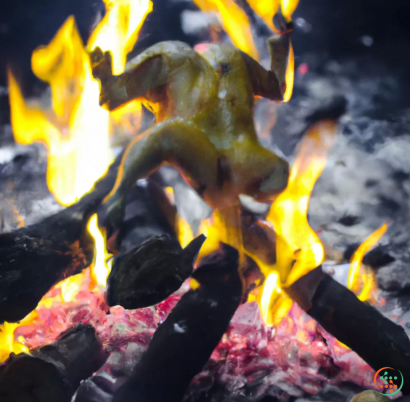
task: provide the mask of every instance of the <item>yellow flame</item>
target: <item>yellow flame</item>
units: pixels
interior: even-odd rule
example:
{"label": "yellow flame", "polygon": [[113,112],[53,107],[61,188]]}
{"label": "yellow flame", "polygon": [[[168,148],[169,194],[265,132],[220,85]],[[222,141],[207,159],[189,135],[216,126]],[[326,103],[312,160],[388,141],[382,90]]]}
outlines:
{"label": "yellow flame", "polygon": [[215,12],[223,28],[231,39],[235,46],[255,59],[259,61],[259,54],[252,37],[251,27],[250,22],[245,12],[236,4],[234,0],[194,0],[194,2],[203,12]]}
{"label": "yellow flame", "polygon": [[112,53],[113,65],[113,74],[117,75],[123,72],[126,64],[127,55],[133,48],[143,23],[148,15],[153,9],[153,3],[149,0],[103,0],[106,6],[107,12],[104,18],[92,33],[87,44],[87,49],[92,50],[96,47],[100,47],[104,51],[109,51]]}
{"label": "yellow flame", "polygon": [[358,296],[362,301],[367,299],[372,288],[372,277],[368,275],[360,276],[360,269],[362,265],[362,261],[365,254],[376,244],[377,244],[386,231],[387,229],[387,223],[384,223],[383,225],[367,237],[364,242],[360,245],[353,255],[351,260],[349,273],[348,280],[348,288],[356,293],[359,291],[360,285],[360,279],[362,279],[363,287],[361,294]]}
{"label": "yellow flame", "polygon": [[279,276],[277,272],[273,270],[268,276],[265,281],[260,303],[261,305],[261,309],[262,317],[266,324],[271,324],[271,319],[270,308],[273,300],[277,298],[282,292],[282,291],[278,283]]}
{"label": "yellow flame", "polygon": [[292,16],[298,5],[299,1],[300,0],[281,0],[281,10],[282,14],[288,23],[289,22],[290,22],[292,18]]}
{"label": "yellow flame", "polygon": [[39,141],[46,145],[49,152],[47,172],[47,180],[50,190],[61,204],[70,205],[91,189],[98,178],[105,174],[112,159],[109,143],[109,113],[98,106],[99,89],[98,82],[93,80],[89,60],[72,16],[64,24],[49,45],[34,51],[32,59],[33,70],[38,77],[50,84],[53,110],[43,111],[39,102],[34,105],[26,104],[13,75],[9,71],[9,93],[11,109],[11,119],[14,135],[17,142],[24,145]]}
{"label": "yellow flame", "polygon": [[185,219],[181,216],[178,219],[177,229],[178,231],[178,238],[180,245],[184,248],[192,241],[194,237],[193,232],[191,227]]}
{"label": "yellow flame", "polygon": [[280,0],[247,0],[249,5],[254,11],[269,27],[273,31],[277,31],[273,23],[273,18],[278,11],[280,6],[281,2]]}
{"label": "yellow flame", "polygon": [[[69,17],[49,44],[34,51],[32,57],[32,70],[36,76],[49,84],[51,91],[51,108],[47,109],[38,101],[26,102],[12,73],[8,71],[11,119],[15,140],[24,145],[42,141],[48,150],[47,182],[50,190],[62,205],[70,205],[91,190],[96,180],[105,174],[113,158],[109,144],[110,122],[110,114],[99,106],[99,84],[92,76],[91,68],[88,55],[80,37],[73,17]],[[147,15],[152,9],[152,2],[148,0],[121,0],[109,2],[106,0],[107,13],[90,37],[87,49],[92,49],[96,46],[112,52],[114,73],[119,74],[124,70],[127,54],[132,48],[137,39],[140,28]],[[104,287],[109,273],[104,236],[98,229],[97,215],[93,215],[86,227],[95,240],[95,256],[91,271],[91,277],[95,285]],[[34,310],[19,324],[5,324],[0,327],[0,361],[5,359],[11,351],[18,353],[27,350],[20,339],[16,341],[14,337],[15,329],[20,325],[29,325],[37,315]],[[54,289],[60,289],[60,300],[66,302],[74,300],[87,276],[85,271],[58,283]],[[140,104],[131,103],[115,114],[111,120],[115,124],[121,124],[123,115],[140,111]],[[51,306],[57,298],[48,296],[40,301],[39,306]]]}
{"label": "yellow flame", "polygon": [[20,354],[21,353],[28,353],[28,348],[23,344],[24,340],[20,339],[17,341],[14,340],[14,330],[21,324],[14,324],[5,322],[4,324],[0,326],[0,363],[5,361],[8,357],[10,353]]}
{"label": "yellow flame", "polygon": [[277,32],[277,30],[273,23],[273,19],[275,15],[279,10],[280,6],[282,14],[288,23],[291,21],[292,15],[298,6],[299,0],[246,0],[250,6],[254,11],[273,31]]}
{"label": "yellow flame", "polygon": [[328,152],[333,142],[335,131],[335,123],[331,121],[317,123],[311,127],[301,142],[297,158],[292,168],[287,188],[276,198],[272,205],[267,218],[273,224],[277,237],[277,266],[282,286],[288,286],[322,263],[324,258],[324,248],[319,238],[310,226],[307,218],[310,196],[317,179],[321,174],[326,164]]}
{"label": "yellow flame", "polygon": [[287,65],[285,78],[286,80],[286,88],[285,92],[283,96],[283,100],[284,102],[288,102],[291,98],[293,92],[294,80],[294,53],[292,44],[290,41],[289,46],[290,46],[288,59],[288,63]]}
{"label": "yellow flame", "polygon": [[110,268],[107,263],[108,256],[106,253],[105,237],[99,229],[98,225],[98,221],[97,214],[94,214],[90,219],[86,228],[94,239],[95,245],[95,252],[94,259],[91,271],[92,278],[97,285],[101,287],[105,287],[109,273],[110,273]]}
{"label": "yellow flame", "polygon": [[361,293],[357,296],[359,300],[364,301],[366,301],[370,299],[372,291],[375,289],[376,285],[375,281],[374,274],[373,272],[367,272],[361,276],[363,287]]}
{"label": "yellow flame", "polygon": [[277,239],[276,247],[277,261],[274,266],[259,265],[266,278],[260,302],[261,314],[267,324],[277,320],[277,314],[290,309],[291,303],[285,298],[278,305],[275,301],[279,292],[280,287],[287,287],[322,263],[324,258],[324,248],[319,238],[310,226],[307,217],[310,195],[317,180],[321,174],[326,164],[327,156],[335,135],[335,123],[331,121],[323,121],[312,126],[301,142],[295,162],[292,168],[287,188],[273,202],[266,219],[273,224]]}

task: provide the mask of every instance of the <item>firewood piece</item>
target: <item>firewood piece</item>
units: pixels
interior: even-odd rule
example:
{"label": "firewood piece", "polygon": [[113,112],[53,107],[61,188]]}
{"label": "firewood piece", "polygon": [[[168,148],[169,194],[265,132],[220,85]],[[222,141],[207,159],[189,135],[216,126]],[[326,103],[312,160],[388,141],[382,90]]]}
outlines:
{"label": "firewood piece", "polygon": [[156,304],[164,300],[179,288],[192,273],[193,269],[193,264],[202,245],[206,238],[203,234],[195,239],[183,250],[177,240],[173,239],[166,235],[155,236],[126,254],[116,258],[111,272],[108,279],[107,301],[110,306],[120,305],[127,309],[134,309],[141,308]]}
{"label": "firewood piece", "polygon": [[238,252],[229,246],[225,246],[211,257],[205,259],[199,268],[194,272],[193,277],[199,282],[199,287],[186,293],[178,303],[165,321],[156,331],[147,351],[136,366],[132,376],[114,395],[113,402],[180,402],[184,395],[189,384],[194,376],[201,371],[228,327],[230,321],[240,302],[242,293],[242,286],[238,271]]}
{"label": "firewood piece", "polygon": [[167,234],[171,237],[176,238],[176,231],[175,227],[176,217],[176,208],[170,202],[161,186],[155,182],[156,175],[155,173],[148,178],[138,183],[131,190],[127,198],[127,203],[124,218],[115,240],[116,248],[123,254],[127,253],[153,236],[158,236],[163,234]]}
{"label": "firewood piece", "polygon": [[81,381],[87,378],[100,368],[106,359],[101,344],[97,338],[93,327],[89,325],[78,325],[61,334],[59,338],[53,343],[30,351],[31,355],[25,354],[16,355],[12,354],[6,362],[0,366],[0,401],[5,402],[69,402]]}
{"label": "firewood piece", "polygon": [[22,319],[35,308],[46,292],[55,284],[69,276],[77,274],[90,265],[94,256],[94,242],[86,228],[88,220],[97,209],[114,184],[118,163],[112,165],[107,175],[96,184],[94,190],[85,196],[77,203],[33,225],[0,235],[0,322],[15,322]]}
{"label": "firewood piece", "polygon": [[[313,307],[306,312],[312,317],[327,331],[349,347],[361,357],[376,371],[384,367],[391,367],[402,372],[403,378],[410,378],[410,341],[403,328],[389,320],[371,306],[361,301],[349,290],[326,274],[320,283],[312,300]],[[405,382],[401,391],[407,396],[410,392],[410,384]]]}

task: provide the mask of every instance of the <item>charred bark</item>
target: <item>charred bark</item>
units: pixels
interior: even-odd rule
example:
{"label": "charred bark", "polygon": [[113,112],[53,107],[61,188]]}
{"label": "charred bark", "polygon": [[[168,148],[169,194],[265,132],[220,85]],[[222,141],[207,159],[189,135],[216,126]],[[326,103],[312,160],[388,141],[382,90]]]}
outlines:
{"label": "charred bark", "polygon": [[156,331],[147,351],[138,363],[132,376],[115,394],[112,402],[180,402],[191,380],[204,366],[223,335],[227,329],[230,321],[240,302],[242,293],[242,286],[238,271],[238,255],[237,251],[228,246],[223,246],[222,251],[205,260],[192,276],[198,281],[199,287],[186,293],[177,304],[166,320]]}
{"label": "charred bark", "polygon": [[183,250],[178,241],[166,235],[153,237],[133,250],[120,257],[116,258],[108,279],[107,298],[108,306],[119,305],[127,309],[136,309],[154,305],[164,300],[182,286],[183,282],[193,273],[193,264],[206,237],[202,234],[194,240]]}
{"label": "charred bark", "polygon": [[120,251],[120,254],[126,254],[152,237],[166,234],[176,239],[176,231],[175,227],[176,221],[176,209],[169,201],[162,187],[156,182],[157,178],[156,172],[152,175],[132,188],[127,198],[127,204],[125,210],[124,218],[115,240],[117,247]]}
{"label": "charred bark", "polygon": [[96,212],[102,201],[111,189],[115,181],[118,163],[114,163],[106,176],[97,182],[93,191],[86,195],[77,203],[56,214],[45,219],[39,223],[0,235],[0,322],[14,322],[22,319],[35,308],[46,292],[55,284],[69,276],[77,274],[90,265],[94,256],[94,242],[86,228],[87,223],[92,214]]}
{"label": "charred bark", "polygon": [[102,350],[102,346],[96,336],[94,328],[89,325],[80,325],[70,329],[62,334],[54,343],[30,351],[31,355],[24,354],[16,355],[12,354],[9,358],[0,368],[0,401],[7,402],[69,402],[81,381],[89,377],[102,366],[106,358]]}
{"label": "charred bark", "polygon": [[[384,367],[390,367],[400,370],[404,378],[410,378],[410,341],[403,328],[386,318],[374,308],[358,299],[352,292],[325,274],[312,299],[312,307],[306,312],[312,317],[327,331],[349,347],[361,357],[376,371]],[[410,383],[404,383],[402,390],[403,394],[410,394]]]}

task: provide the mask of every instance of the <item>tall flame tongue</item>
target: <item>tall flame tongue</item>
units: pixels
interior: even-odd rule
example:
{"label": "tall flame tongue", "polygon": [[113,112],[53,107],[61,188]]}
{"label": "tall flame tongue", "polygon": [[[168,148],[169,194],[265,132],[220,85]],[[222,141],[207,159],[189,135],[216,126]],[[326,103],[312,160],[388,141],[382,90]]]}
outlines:
{"label": "tall flame tongue", "polygon": [[[50,85],[52,102],[52,109],[45,110],[39,101],[26,102],[14,77],[9,70],[9,92],[11,111],[11,119],[15,140],[23,146],[35,142],[42,142],[48,149],[47,181],[49,188],[60,204],[67,206],[72,204],[92,189],[95,182],[105,174],[113,158],[109,143],[109,133],[117,119],[112,119],[108,112],[99,107],[99,84],[92,76],[88,55],[79,34],[73,17],[69,17],[49,44],[32,52],[32,69],[36,76]],[[107,13],[91,36],[87,46],[89,51],[96,46],[112,52],[114,74],[120,74],[125,67],[127,53],[132,49],[144,20],[152,8],[152,0],[120,0],[112,1],[105,0]],[[106,261],[106,251],[104,235],[98,229],[97,216],[93,215],[88,223],[87,227],[95,242],[95,257],[91,272],[93,286],[104,287],[109,271]],[[21,343],[15,342],[14,332],[18,325],[5,323],[0,329],[0,358],[1,362],[12,352],[18,353],[28,350]],[[87,280],[87,274],[83,273],[59,283],[53,288],[60,290],[61,301],[67,302],[74,299],[81,287]],[[24,325],[30,324],[38,316],[35,311],[23,320]],[[39,305],[52,304],[54,299],[45,297]],[[133,108],[126,107],[126,112],[138,110],[138,104]],[[55,293],[52,289],[49,294]]]}
{"label": "tall flame tongue", "polygon": [[366,272],[366,270],[361,270],[364,255],[375,245],[376,245],[387,230],[387,222],[378,229],[367,237],[363,243],[358,248],[355,252],[351,260],[348,278],[348,288],[358,295],[358,298],[363,301],[367,300],[369,297],[374,285],[373,276],[371,272]]}
{"label": "tall flame tongue", "polygon": [[301,142],[297,158],[292,168],[287,188],[274,201],[268,214],[267,219],[273,224],[276,235],[276,245],[277,263],[272,267],[260,265],[266,278],[260,301],[261,314],[267,324],[272,324],[284,314],[291,305],[290,300],[281,292],[281,287],[288,287],[297,280],[321,264],[324,258],[324,247],[320,240],[309,224],[307,218],[310,196],[316,182],[325,167],[328,153],[335,136],[335,123],[331,121],[323,121],[312,126]]}

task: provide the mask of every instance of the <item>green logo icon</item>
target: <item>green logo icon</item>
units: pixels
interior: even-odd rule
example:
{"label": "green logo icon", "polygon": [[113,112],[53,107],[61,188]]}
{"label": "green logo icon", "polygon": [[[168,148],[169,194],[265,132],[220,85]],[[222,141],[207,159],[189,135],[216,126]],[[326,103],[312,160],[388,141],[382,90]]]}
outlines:
{"label": "green logo icon", "polygon": [[388,367],[383,367],[382,369],[378,370],[375,374],[374,378],[374,382],[380,393],[390,395],[394,395],[398,393],[402,389],[404,381],[402,374],[399,370]]}

